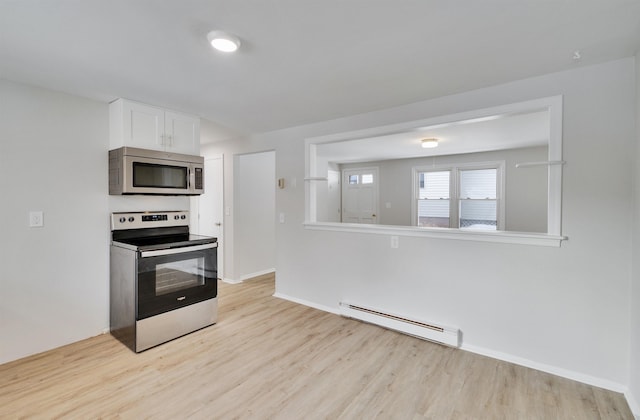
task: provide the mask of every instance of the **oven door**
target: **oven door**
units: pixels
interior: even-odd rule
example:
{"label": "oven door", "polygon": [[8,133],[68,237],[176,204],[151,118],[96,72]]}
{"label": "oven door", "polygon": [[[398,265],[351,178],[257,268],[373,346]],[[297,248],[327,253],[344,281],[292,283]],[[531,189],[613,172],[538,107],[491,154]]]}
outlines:
{"label": "oven door", "polygon": [[137,320],[143,319],[189,305],[217,297],[217,243],[139,252],[137,267]]}

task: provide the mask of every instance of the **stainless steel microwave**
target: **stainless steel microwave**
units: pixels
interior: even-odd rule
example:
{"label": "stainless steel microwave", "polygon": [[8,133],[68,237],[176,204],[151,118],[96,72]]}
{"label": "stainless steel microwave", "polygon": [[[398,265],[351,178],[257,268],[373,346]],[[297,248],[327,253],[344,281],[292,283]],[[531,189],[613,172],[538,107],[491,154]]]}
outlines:
{"label": "stainless steel microwave", "polygon": [[172,153],[129,147],[123,147],[109,151],[109,194],[114,195],[137,194],[164,195],[198,195],[204,193],[204,157]]}

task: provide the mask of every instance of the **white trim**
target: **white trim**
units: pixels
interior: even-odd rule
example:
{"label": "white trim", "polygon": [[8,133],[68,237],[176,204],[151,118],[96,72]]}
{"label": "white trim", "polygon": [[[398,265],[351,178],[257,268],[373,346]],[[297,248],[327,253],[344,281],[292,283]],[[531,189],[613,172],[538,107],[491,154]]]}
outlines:
{"label": "white trim", "polygon": [[537,161],[535,162],[526,162],[516,163],[515,166],[517,168],[522,168],[536,166],[540,166],[559,165],[563,165],[567,163],[564,161]]}
{"label": "white trim", "polygon": [[[304,182],[305,192],[305,215],[312,220],[317,220],[317,182]],[[305,168],[313,173],[311,175],[308,171],[304,178],[305,179],[318,178],[323,175],[316,175],[316,167],[317,155],[316,151],[317,147],[315,144],[305,143]]]}
{"label": "white trim", "polygon": [[560,236],[537,233],[516,232],[506,231],[478,231],[461,229],[441,228],[418,228],[410,226],[370,225],[351,224],[347,223],[305,222],[303,225],[305,229],[314,230],[372,234],[435,238],[444,239],[467,240],[485,242],[504,243],[530,245],[556,247],[560,247],[562,241],[569,239],[565,236]]}
{"label": "white trim", "polygon": [[[548,161],[562,161],[562,129],[563,99],[562,95],[558,95],[494,107],[393,124],[305,139],[305,178],[316,177],[316,147],[320,144],[353,140],[401,133],[413,130],[419,127],[432,127],[440,125],[449,125],[464,121],[498,115],[507,115],[538,110],[548,110],[550,122]],[[552,238],[554,243],[548,246],[559,246],[561,240],[567,239],[561,236],[562,165],[548,165],[548,190],[547,233],[542,236],[545,242]],[[314,182],[305,182],[305,226],[313,224],[325,225],[317,222],[316,211],[316,187]],[[466,237],[466,235],[447,236],[456,239],[467,239],[491,242],[506,242],[490,237],[481,240],[480,235],[491,235],[485,231]],[[507,232],[515,234],[511,237],[523,238],[527,235],[516,232]],[[377,232],[378,226],[367,225],[372,234]],[[421,233],[408,236],[430,236]],[[436,237],[448,237],[441,234],[430,235]],[[507,242],[510,243],[531,243],[527,240],[523,242]],[[424,228],[409,227],[416,231]],[[339,229],[323,229],[327,230],[341,230]],[[501,238],[508,238],[505,234]]]}
{"label": "white trim", "polygon": [[632,395],[630,390],[626,389],[624,392],[624,395],[631,410],[636,420],[640,420],[640,405],[633,395]]}
{"label": "white trim", "polygon": [[340,311],[332,307],[321,305],[302,299],[295,298],[278,292],[276,292],[271,296],[309,307],[340,316]]}
{"label": "white trim", "polygon": [[277,270],[274,268],[270,268],[268,269],[262,270],[244,275],[240,276],[239,281],[239,282],[243,282],[250,279],[267,274],[273,273]]}
{"label": "white trim", "polygon": [[625,393],[628,389],[625,385],[612,381],[577,372],[571,370],[532,361],[527,359],[496,351],[472,345],[463,344],[460,349],[473,353],[512,363],[569,379],[590,385],[621,393]]}
{"label": "white trim", "polygon": [[229,278],[222,278],[221,280],[226,283],[231,284],[239,284],[243,282],[240,280],[236,280]]}
{"label": "white trim", "polygon": [[[562,175],[563,165],[548,165],[548,201],[547,218],[548,222],[547,233],[553,235],[561,235],[561,223]],[[553,162],[558,161],[563,161],[562,156],[562,132],[563,110],[563,96],[557,96],[555,97],[547,98],[550,122],[550,134],[548,150],[548,159]]]}

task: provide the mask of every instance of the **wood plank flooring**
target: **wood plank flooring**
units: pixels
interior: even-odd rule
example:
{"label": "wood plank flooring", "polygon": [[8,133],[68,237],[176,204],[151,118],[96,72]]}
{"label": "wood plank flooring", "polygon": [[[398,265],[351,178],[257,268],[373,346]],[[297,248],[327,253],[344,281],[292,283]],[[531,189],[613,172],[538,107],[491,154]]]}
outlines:
{"label": "wood plank flooring", "polygon": [[622,395],[512,364],[431,343],[272,297],[274,281],[268,278],[236,285],[219,283],[219,323],[137,355],[106,334],[0,366],[0,418],[151,419],[461,419],[634,419]]}

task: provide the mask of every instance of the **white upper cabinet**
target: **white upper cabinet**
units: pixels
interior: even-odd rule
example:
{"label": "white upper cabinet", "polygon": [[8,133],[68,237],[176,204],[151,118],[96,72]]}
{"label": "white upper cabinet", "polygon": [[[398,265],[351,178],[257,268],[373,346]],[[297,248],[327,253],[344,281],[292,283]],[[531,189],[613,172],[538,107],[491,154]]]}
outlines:
{"label": "white upper cabinet", "polygon": [[110,149],[126,146],[193,155],[199,155],[200,141],[200,119],[197,117],[123,99],[118,99],[110,104]]}
{"label": "white upper cabinet", "polygon": [[164,128],[167,145],[167,149],[179,153],[199,155],[200,143],[200,120],[199,118],[171,111],[165,111],[164,116]]}

